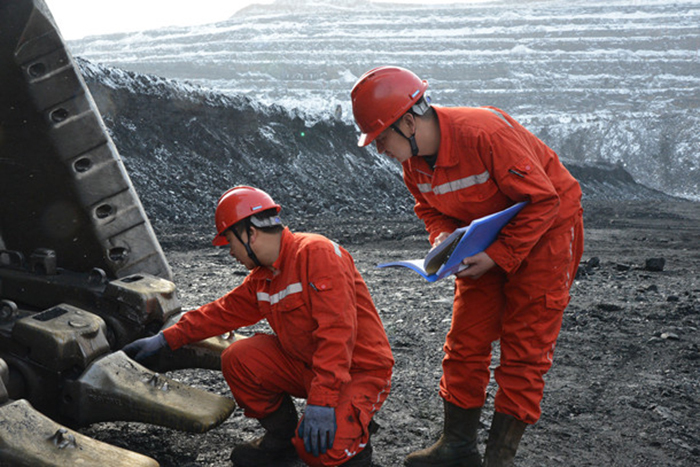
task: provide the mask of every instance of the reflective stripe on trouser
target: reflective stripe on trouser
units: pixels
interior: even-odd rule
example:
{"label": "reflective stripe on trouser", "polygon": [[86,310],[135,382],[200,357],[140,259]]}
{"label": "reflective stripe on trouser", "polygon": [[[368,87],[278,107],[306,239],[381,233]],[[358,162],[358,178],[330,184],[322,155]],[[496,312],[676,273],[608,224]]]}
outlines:
{"label": "reflective stripe on trouser", "polygon": [[[263,418],[278,408],[283,394],[287,393],[297,398],[306,398],[314,373],[298,360],[289,357],[281,347],[276,336],[258,334],[252,337],[233,342],[222,354],[222,368],[223,374],[239,406],[243,408],[246,417]],[[335,466],[347,461],[363,449],[369,439],[368,427],[371,419],[384,402],[390,390],[391,371],[376,371],[374,372],[352,373],[352,380],[341,389],[336,414],[337,429],[333,448],[316,458],[305,451],[303,441],[296,435],[292,440],[301,459],[310,466]]]}
{"label": "reflective stripe on trouser", "polygon": [[485,403],[486,389],[490,379],[491,343],[500,339],[501,354],[500,365],[494,370],[498,389],[495,399],[495,409],[530,424],[535,423],[541,415],[540,403],[543,396],[545,374],[551,368],[554,349],[561,326],[563,313],[569,301],[569,290],[575,276],[583,250],[583,226],[580,216],[569,224],[549,231],[535,247],[516,272],[508,276],[500,270],[489,272],[477,280],[461,279],[456,280],[452,324],[444,345],[443,376],[440,382],[440,395],[449,402],[464,408],[480,407]]}

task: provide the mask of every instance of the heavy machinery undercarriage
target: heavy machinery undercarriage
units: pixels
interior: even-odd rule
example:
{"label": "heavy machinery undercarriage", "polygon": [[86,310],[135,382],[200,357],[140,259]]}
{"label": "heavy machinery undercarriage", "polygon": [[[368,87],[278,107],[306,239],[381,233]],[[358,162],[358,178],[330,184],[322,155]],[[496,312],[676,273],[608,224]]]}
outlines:
{"label": "heavy machinery undercarriage", "polygon": [[154,459],[85,437],[74,429],[101,421],[137,421],[193,432],[204,432],[221,424],[236,408],[232,399],[180,384],[161,373],[182,368],[220,369],[220,353],[231,340],[215,338],[173,352],[165,351],[141,365],[119,351],[126,343],[155,333],[179,319],[182,312],[169,265],[120,158],[88,90],[43,0],[0,0],[0,465],[29,466],[101,465],[106,466],[157,466]]}

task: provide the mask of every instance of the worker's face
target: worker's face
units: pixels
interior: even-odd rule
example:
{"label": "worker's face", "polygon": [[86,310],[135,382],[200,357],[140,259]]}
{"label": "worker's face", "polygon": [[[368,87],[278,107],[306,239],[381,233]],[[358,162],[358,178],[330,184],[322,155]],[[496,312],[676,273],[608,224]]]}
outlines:
{"label": "worker's face", "polygon": [[[412,156],[410,144],[408,139],[404,137],[391,127],[389,127],[381,133],[374,141],[379,153],[384,154],[388,157],[396,160],[401,163],[405,162]],[[413,133],[413,127],[407,121],[406,115],[396,123],[405,136],[410,137]]]}
{"label": "worker's face", "polygon": [[[226,239],[228,240],[230,249],[229,254],[249,270],[253,270],[256,266],[252,259],[250,258],[244,245],[230,229],[225,232]],[[241,232],[241,238],[244,242],[248,241],[248,232]]]}

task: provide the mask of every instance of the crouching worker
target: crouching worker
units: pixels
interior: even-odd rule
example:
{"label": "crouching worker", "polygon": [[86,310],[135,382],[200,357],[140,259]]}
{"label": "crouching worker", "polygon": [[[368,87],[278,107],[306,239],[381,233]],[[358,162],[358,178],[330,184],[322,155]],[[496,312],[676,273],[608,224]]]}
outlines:
{"label": "crouching worker", "polygon": [[[267,193],[252,187],[238,186],[227,191],[219,200],[215,215],[217,233],[213,245],[230,245],[230,254],[251,272],[242,283],[221,298],[183,315],[179,322],[155,336],[138,340],[126,346],[123,351],[137,359],[145,359],[167,345],[172,349],[266,320],[275,334],[259,334],[232,343],[222,354],[222,372],[238,404],[247,416],[257,418],[266,432],[262,437],[235,447],[231,455],[234,466],[268,466],[275,462],[299,457],[310,466],[371,466],[370,422],[389,394],[393,359],[388,339],[367,287],[348,252],[327,238],[316,234],[294,233],[282,225],[278,215],[280,208]],[[292,397],[307,399],[304,414],[299,422]]]}

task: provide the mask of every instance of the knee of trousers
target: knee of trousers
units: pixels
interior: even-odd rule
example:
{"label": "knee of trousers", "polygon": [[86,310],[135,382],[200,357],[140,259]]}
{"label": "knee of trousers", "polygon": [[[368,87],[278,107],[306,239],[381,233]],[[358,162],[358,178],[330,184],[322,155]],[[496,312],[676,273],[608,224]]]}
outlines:
{"label": "knee of trousers", "polygon": [[275,337],[267,335],[257,335],[252,337],[239,340],[232,343],[222,352],[222,373],[234,396],[238,401],[239,397],[251,399],[266,398],[261,394],[263,382],[271,378],[276,381],[275,370],[276,366],[282,357],[279,353],[279,348]]}
{"label": "knee of trousers", "polygon": [[246,342],[247,338],[232,342],[221,354],[221,367],[223,376],[229,384],[240,381],[242,375],[246,370],[246,362],[240,357],[246,354],[246,348],[250,346],[250,342]]}

